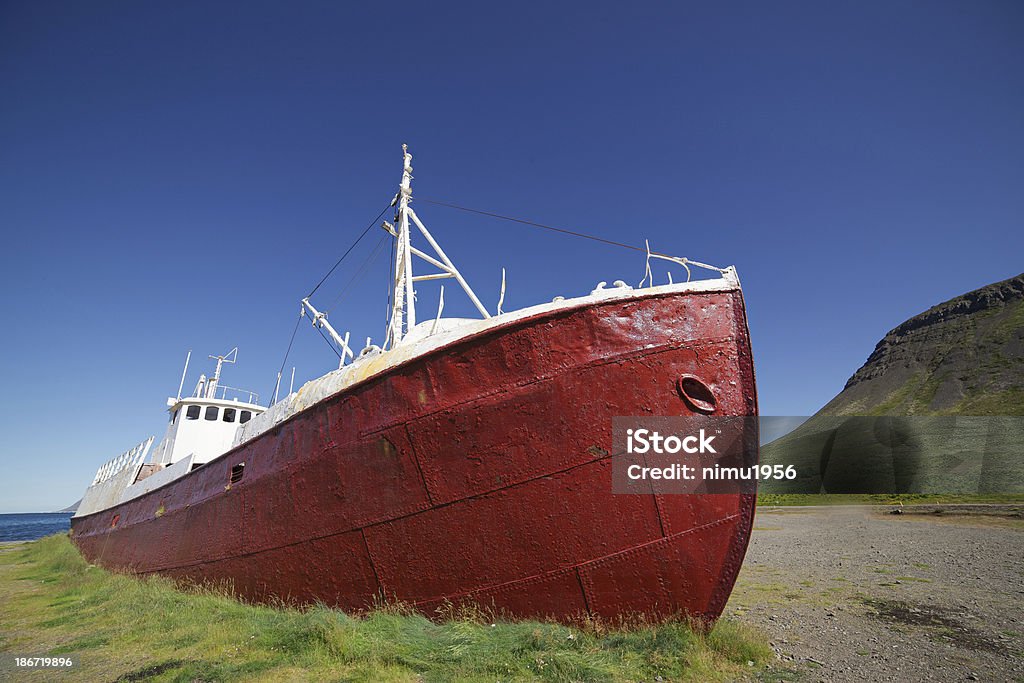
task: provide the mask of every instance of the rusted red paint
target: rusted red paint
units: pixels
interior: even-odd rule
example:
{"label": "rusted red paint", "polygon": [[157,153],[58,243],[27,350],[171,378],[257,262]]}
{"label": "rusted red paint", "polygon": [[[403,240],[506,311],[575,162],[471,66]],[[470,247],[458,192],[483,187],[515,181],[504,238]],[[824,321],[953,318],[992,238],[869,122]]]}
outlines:
{"label": "rusted red paint", "polygon": [[[73,539],[90,562],[139,573],[160,573],[192,581],[231,581],[241,596],[255,600],[322,601],[351,611],[367,607],[379,595],[411,603],[428,614],[447,601],[474,600],[519,616],[569,618],[587,612],[609,617],[639,613],[658,617],[681,612],[713,621],[722,611],[745,553],[754,514],[753,495],[612,495],[611,417],[629,415],[688,415],[695,411],[679,393],[679,377],[693,376],[713,391],[716,415],[756,415],[756,393],[742,296],[738,290],[617,300],[534,316],[458,342],[335,395],[176,482],[112,509],[73,520]],[[232,467],[245,462],[242,480],[230,484]]]}

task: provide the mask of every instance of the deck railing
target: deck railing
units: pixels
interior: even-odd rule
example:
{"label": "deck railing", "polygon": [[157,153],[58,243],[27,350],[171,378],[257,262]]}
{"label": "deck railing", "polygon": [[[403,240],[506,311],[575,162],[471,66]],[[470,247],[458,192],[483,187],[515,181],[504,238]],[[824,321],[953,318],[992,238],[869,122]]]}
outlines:
{"label": "deck railing", "polygon": [[144,460],[155,437],[150,438],[118,456],[105,463],[99,468],[93,481],[93,485],[106,481],[130,466],[137,466]]}
{"label": "deck railing", "polygon": [[218,383],[214,398],[225,400],[230,400],[234,399],[252,404],[258,404],[259,394],[252,391],[229,386]]}

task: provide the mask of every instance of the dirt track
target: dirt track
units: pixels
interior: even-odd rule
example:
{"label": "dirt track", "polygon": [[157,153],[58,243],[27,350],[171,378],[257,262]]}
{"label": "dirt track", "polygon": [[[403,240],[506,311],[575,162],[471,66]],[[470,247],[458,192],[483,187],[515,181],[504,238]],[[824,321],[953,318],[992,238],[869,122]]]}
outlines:
{"label": "dirt track", "polygon": [[808,681],[1024,681],[1024,519],[973,515],[888,515],[890,508],[835,507],[829,508],[772,508],[759,510],[747,559],[725,613],[766,631],[781,660],[772,672],[761,673],[765,680]]}

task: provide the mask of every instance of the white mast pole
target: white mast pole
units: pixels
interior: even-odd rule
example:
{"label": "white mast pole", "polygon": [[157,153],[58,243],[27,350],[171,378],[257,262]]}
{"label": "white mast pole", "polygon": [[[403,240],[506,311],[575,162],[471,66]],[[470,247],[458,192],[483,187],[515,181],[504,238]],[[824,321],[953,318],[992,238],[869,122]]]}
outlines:
{"label": "white mast pole", "polygon": [[[408,151],[408,146],[403,143],[403,174],[398,196],[397,232],[392,232],[395,236],[395,277],[390,325],[385,343],[385,347],[392,347],[403,338],[404,334],[414,326],[416,322],[412,269],[412,255],[416,249],[411,247],[409,226],[408,205],[411,193],[412,168],[411,163],[412,156]],[[385,225],[390,231],[390,226]]]}
{"label": "white mast pole", "polygon": [[[399,233],[398,240],[403,270],[401,276],[402,280],[405,315],[405,334],[416,325],[416,317],[414,296],[408,208],[408,204],[412,193],[411,189],[412,169],[411,162],[412,156],[408,151],[408,146],[403,143],[403,172],[399,195]],[[403,336],[401,328],[399,339]]]}
{"label": "white mast pole", "polygon": [[183,387],[186,376],[191,354],[191,350],[189,350],[186,359],[177,394],[177,399],[181,401]]}
{"label": "white mast pole", "polygon": [[217,362],[214,376],[207,385],[207,389],[206,394],[207,398],[215,398],[215,394],[221,372],[223,361],[223,357],[216,357]]}

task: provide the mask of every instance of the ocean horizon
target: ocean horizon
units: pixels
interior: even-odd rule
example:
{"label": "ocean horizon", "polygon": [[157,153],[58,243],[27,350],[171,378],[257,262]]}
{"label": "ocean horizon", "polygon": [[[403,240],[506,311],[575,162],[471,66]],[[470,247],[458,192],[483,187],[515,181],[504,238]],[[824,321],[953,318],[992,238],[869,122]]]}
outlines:
{"label": "ocean horizon", "polygon": [[0,542],[19,541],[32,541],[56,533],[67,532],[70,528],[71,512],[50,512],[46,513],[0,513]]}

